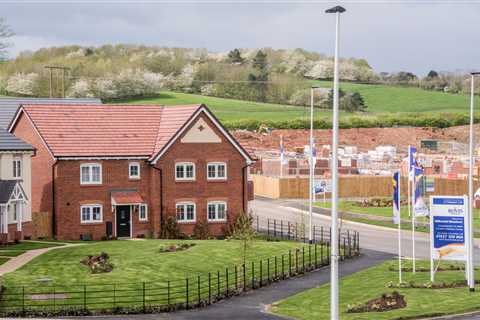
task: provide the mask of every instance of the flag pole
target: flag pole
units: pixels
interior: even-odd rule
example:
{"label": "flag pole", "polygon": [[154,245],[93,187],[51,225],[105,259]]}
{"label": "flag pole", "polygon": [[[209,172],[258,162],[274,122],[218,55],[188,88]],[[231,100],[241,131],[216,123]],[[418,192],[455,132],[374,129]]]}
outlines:
{"label": "flag pole", "polygon": [[411,208],[410,204],[411,192],[410,178],[411,172],[411,165],[410,161],[411,157],[411,147],[412,146],[408,145],[408,159],[407,164],[408,168],[407,173],[408,180],[407,187],[407,198],[408,212],[408,216],[411,217]]}
{"label": "flag pole", "polygon": [[397,171],[398,186],[397,184],[398,200],[398,230],[398,254],[399,274],[399,283],[402,283],[402,258],[401,250],[402,252],[401,241],[401,173]]}
{"label": "flag pole", "polygon": [[415,196],[415,166],[413,170],[412,181],[412,198],[411,196],[412,203],[411,208],[412,206],[412,212],[411,216],[412,224],[412,253],[413,273],[417,272],[416,271],[416,264],[415,243],[415,210],[414,206]]}

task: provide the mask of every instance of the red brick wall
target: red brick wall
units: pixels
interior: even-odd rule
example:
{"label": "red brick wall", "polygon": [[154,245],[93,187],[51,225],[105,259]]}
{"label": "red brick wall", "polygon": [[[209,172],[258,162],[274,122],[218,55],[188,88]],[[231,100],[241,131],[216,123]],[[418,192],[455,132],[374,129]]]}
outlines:
{"label": "red brick wall", "polygon": [[[78,161],[66,160],[58,162],[57,169],[57,177],[55,185],[56,202],[55,203],[58,229],[57,234],[58,239],[79,239],[81,234],[91,234],[97,240],[106,235],[106,222],[111,221],[115,231],[115,219],[111,202],[111,191],[117,189],[136,189],[149,206],[149,223],[138,223],[138,213],[133,213],[132,218],[134,237],[140,232],[144,233],[152,228],[151,218],[157,214],[155,203],[151,201],[150,192],[151,167],[145,161],[129,160],[120,160]],[[80,167],[81,163],[100,163],[102,167],[102,185],[80,185]],[[81,224],[80,219],[80,206],[85,204],[101,204],[103,208],[103,221],[98,223]],[[140,173],[142,178],[138,180],[130,180],[128,176],[128,168],[131,161],[139,162],[141,166]]]}
{"label": "red brick wall", "polygon": [[[196,202],[197,220],[207,220],[207,201],[227,201],[227,216],[229,220],[248,207],[247,171],[243,169],[246,165],[246,161],[243,157],[214,126],[208,118],[201,115],[222,140],[222,143],[181,143],[180,139],[163,155],[154,168],[145,161],[135,161],[141,163],[141,180],[128,180],[128,164],[131,160],[108,160],[90,161],[64,160],[58,161],[55,167],[55,214],[58,239],[79,239],[81,234],[91,234],[96,241],[106,235],[106,222],[111,221],[115,231],[115,221],[110,198],[112,189],[137,189],[148,205],[148,222],[138,222],[138,212],[132,212],[133,236],[146,235],[151,232],[156,237],[160,236],[161,220],[161,201],[163,205],[163,216],[175,215],[175,205],[177,201],[189,200]],[[15,129],[14,133],[38,149],[36,156],[32,158],[32,211],[52,211],[52,196],[51,189],[53,160],[26,118],[22,117]],[[80,167],[81,163],[102,163],[102,185],[80,185]],[[101,204],[103,208],[103,222],[94,224],[81,224],[80,219],[80,208],[81,204]],[[196,182],[175,182],[175,162],[187,161],[196,163]],[[207,162],[227,162],[227,181],[206,181]],[[222,234],[226,222],[209,223],[211,233],[217,235]],[[193,232],[194,224],[181,224],[181,231],[189,235]],[[164,185],[160,196],[160,183]]]}
{"label": "red brick wall", "polygon": [[36,212],[52,212],[52,167],[55,162],[31,123],[23,113],[19,119],[12,133],[37,149],[36,153],[31,160],[32,182],[32,197],[31,195],[32,215]]}
{"label": "red brick wall", "polygon": [[[162,169],[165,188],[163,188],[164,210],[166,216],[176,214],[176,201],[194,201],[196,206],[197,221],[207,221],[207,201],[227,201],[227,216],[230,221],[247,207],[248,201],[247,178],[247,170],[242,170],[246,165],[246,161],[243,157],[214,126],[208,118],[202,115],[204,119],[221,139],[223,143],[180,143],[181,138],[166,152],[158,162],[156,166]],[[175,162],[193,162],[196,166],[196,180],[192,182],[175,181]],[[207,181],[207,163],[216,161],[227,162],[227,181]],[[210,232],[216,235],[221,234],[227,223],[210,223]],[[181,224],[181,231],[190,234],[193,230],[194,224]]]}

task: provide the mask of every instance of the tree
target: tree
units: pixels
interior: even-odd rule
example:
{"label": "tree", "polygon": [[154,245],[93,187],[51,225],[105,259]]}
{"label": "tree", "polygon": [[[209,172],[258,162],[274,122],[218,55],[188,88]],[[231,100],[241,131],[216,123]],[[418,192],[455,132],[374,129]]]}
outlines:
{"label": "tree", "polygon": [[[364,111],[367,107],[361,94],[357,92],[349,92],[347,93],[339,89],[339,109],[349,112]],[[325,108],[331,109],[333,106],[333,90],[330,90],[328,97],[325,101]]]}
{"label": "tree", "polygon": [[252,227],[253,221],[253,216],[250,214],[240,213],[242,214],[237,215],[236,219],[229,232],[230,235],[228,239],[240,240],[242,244],[242,250],[243,264],[246,264],[246,259],[249,247],[250,247],[251,243],[254,239],[256,234]]}
{"label": "tree", "polygon": [[439,76],[439,75],[436,71],[432,70],[428,73],[427,78],[427,79],[431,79],[438,78]]}
{"label": "tree", "polygon": [[242,64],[245,60],[241,55],[241,53],[239,49],[235,48],[228,53],[228,61],[232,64]]}
{"label": "tree", "polygon": [[14,35],[14,34],[13,30],[5,23],[5,19],[4,18],[0,18],[0,59],[4,58],[6,54],[6,49],[12,45],[6,40]]}
{"label": "tree", "polygon": [[259,101],[265,102],[266,101],[268,86],[269,75],[268,66],[267,55],[260,49],[256,54],[252,62],[252,66],[255,72],[249,74],[248,79],[253,87],[256,89]]}

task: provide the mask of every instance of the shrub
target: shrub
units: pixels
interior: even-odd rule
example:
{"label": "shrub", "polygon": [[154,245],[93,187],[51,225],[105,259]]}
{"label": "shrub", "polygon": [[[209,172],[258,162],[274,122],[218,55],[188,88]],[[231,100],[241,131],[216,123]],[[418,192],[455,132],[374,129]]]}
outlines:
{"label": "shrub", "polygon": [[209,226],[207,221],[197,221],[194,228],[193,233],[193,235],[195,239],[204,240],[209,239],[211,235],[210,236]]}
{"label": "shrub", "polygon": [[161,238],[170,239],[178,239],[183,237],[176,219],[174,216],[168,216],[165,220],[162,226],[161,231]]}

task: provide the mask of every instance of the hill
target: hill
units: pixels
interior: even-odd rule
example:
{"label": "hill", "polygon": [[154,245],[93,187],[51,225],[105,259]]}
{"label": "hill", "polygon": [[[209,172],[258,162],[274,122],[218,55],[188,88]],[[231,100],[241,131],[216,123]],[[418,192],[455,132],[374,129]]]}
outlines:
{"label": "hill", "polygon": [[[368,85],[345,83],[340,86],[345,90],[358,91],[363,95],[368,106],[369,112],[353,113],[340,112],[340,127],[345,128],[407,126],[422,127],[447,127],[468,124],[469,97],[465,95],[458,95],[405,87],[392,87],[384,85]],[[174,92],[163,92],[156,97],[135,99],[117,100],[113,103],[148,104],[179,105],[186,104],[204,103],[230,128],[257,129],[263,124],[273,128],[292,129],[300,129],[309,128],[309,109],[305,107],[278,104],[262,103]],[[330,128],[331,110],[320,109],[316,108],[314,112],[315,116],[315,127],[319,129]],[[328,88],[332,83],[324,81],[316,81],[315,84]],[[477,96],[476,103],[480,107],[480,100]]]}

